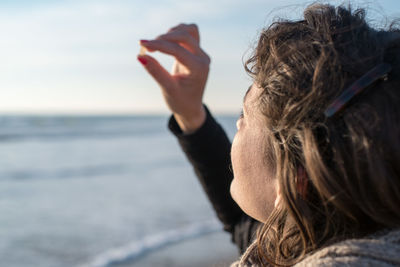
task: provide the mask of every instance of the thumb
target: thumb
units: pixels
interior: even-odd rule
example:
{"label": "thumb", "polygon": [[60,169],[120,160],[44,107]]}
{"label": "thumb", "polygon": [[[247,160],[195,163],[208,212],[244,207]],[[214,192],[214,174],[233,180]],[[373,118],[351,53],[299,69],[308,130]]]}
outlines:
{"label": "thumb", "polygon": [[160,64],[157,60],[152,57],[148,55],[139,55],[137,58],[147,71],[158,83],[164,90],[170,90],[175,87],[175,82],[173,78],[169,72],[163,67]]}

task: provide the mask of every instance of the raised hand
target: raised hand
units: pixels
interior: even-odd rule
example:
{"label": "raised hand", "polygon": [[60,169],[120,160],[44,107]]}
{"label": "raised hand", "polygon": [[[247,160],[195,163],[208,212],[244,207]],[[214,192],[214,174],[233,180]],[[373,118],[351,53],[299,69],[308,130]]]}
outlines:
{"label": "raised hand", "polygon": [[199,128],[205,120],[206,114],[202,103],[202,99],[209,71],[210,58],[200,47],[200,40],[198,28],[195,24],[181,24],[172,28],[165,34],[159,36],[153,40],[141,40],[140,44],[146,48],[149,52],[158,51],[175,57],[174,67],[171,73],[161,66],[157,60],[148,55],[139,55],[138,59],[153,78],[157,81],[161,88],[165,100],[169,108],[173,113],[177,122],[183,131],[187,133],[192,132]]}

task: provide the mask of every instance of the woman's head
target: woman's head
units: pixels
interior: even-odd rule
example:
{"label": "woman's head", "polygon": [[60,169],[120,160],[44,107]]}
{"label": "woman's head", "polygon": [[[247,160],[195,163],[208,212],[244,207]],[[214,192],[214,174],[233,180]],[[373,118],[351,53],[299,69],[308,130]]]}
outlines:
{"label": "woman's head", "polygon": [[[312,5],[305,10],[303,21],[278,21],[262,32],[253,56],[247,61],[247,68],[259,89],[258,98],[251,103],[260,115],[259,120],[265,128],[262,144],[267,147],[260,150],[266,161],[270,162],[269,173],[263,176],[275,180],[280,189],[281,204],[275,208],[259,235],[260,255],[267,256],[268,260],[284,264],[290,264],[301,258],[307,252],[337,240],[365,235],[383,228],[400,226],[400,108],[400,39],[398,30],[375,30],[366,23],[363,10],[353,11],[349,8],[324,5]],[[328,105],[351,84],[377,65],[384,62],[392,65],[387,81],[377,81],[349,102],[345,109],[329,118],[325,117],[324,112]]]}

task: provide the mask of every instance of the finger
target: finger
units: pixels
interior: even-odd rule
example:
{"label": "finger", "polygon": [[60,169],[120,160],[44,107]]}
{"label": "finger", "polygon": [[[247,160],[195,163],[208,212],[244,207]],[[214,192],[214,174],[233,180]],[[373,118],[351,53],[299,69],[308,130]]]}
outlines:
{"label": "finger", "polygon": [[188,33],[199,43],[200,41],[200,39],[198,27],[196,24],[180,24],[170,29],[168,32],[180,31],[184,31]]}
{"label": "finger", "polygon": [[195,56],[183,47],[173,42],[168,41],[164,40],[154,40],[150,41],[141,41],[141,45],[145,46],[149,51],[159,51],[164,53],[170,55],[174,56],[176,59],[184,65],[190,68],[191,67],[195,66],[196,63]]}
{"label": "finger", "polygon": [[161,35],[156,38],[158,40],[163,40],[178,43],[193,53],[198,54],[202,53],[198,43],[191,35],[184,31],[174,31],[169,33]]}
{"label": "finger", "polygon": [[140,56],[140,54],[137,58],[142,64],[147,71],[157,82],[163,89],[163,90],[170,91],[175,85],[175,81],[170,74],[165,68],[161,66],[157,60],[152,57],[148,55]]}

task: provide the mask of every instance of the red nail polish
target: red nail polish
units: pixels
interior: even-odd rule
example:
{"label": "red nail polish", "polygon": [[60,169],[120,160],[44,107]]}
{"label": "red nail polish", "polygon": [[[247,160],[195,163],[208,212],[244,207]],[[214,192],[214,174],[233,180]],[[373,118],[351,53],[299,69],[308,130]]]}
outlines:
{"label": "red nail polish", "polygon": [[145,44],[149,42],[148,40],[140,40],[141,45],[142,44]]}
{"label": "red nail polish", "polygon": [[137,57],[137,59],[142,63],[140,64],[146,65],[147,64],[147,60],[146,59],[141,57]]}

